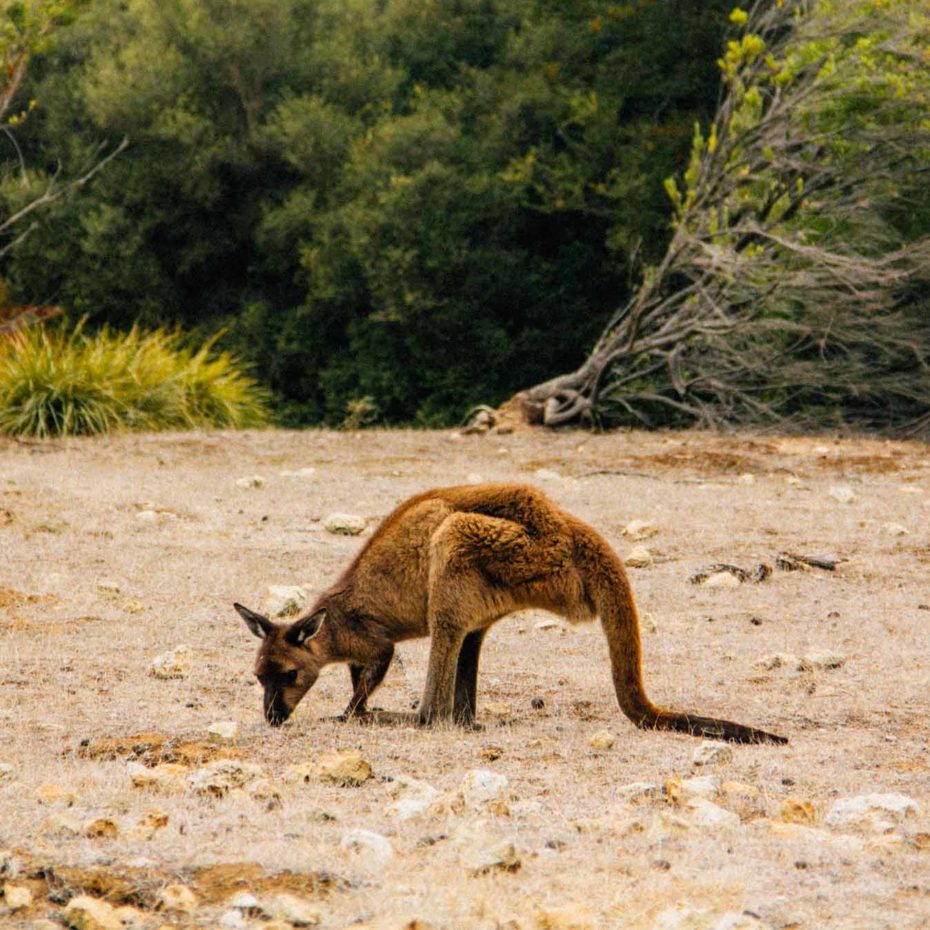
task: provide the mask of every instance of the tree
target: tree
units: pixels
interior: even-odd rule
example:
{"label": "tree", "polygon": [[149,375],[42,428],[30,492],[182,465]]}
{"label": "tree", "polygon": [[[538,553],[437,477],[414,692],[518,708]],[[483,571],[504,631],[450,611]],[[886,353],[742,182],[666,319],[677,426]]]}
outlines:
{"label": "tree", "polygon": [[903,428],[924,425],[930,404],[930,319],[926,288],[930,273],[930,226],[925,178],[930,164],[930,65],[926,59],[930,7],[902,0],[774,0],[730,15],[739,31],[718,63],[723,77],[723,99],[707,134],[696,128],[690,162],[682,178],[665,182],[674,210],[672,238],[661,261],[646,267],[634,295],[612,316],[586,361],[576,370],[518,393],[505,409],[529,421],[551,425],[584,422],[837,425],[842,422]]}
{"label": "tree", "polygon": [[[0,259],[38,227],[36,214],[81,188],[126,146],[125,140],[108,154],[103,155],[103,146],[72,177],[63,177],[60,164],[51,172],[29,171],[15,134],[37,107],[36,99],[21,100],[21,92],[32,58],[47,48],[55,31],[72,20],[80,4],[80,0],[31,0],[31,2],[5,2],[0,10],[0,131],[15,153],[15,167],[0,176],[0,184],[7,207],[7,216],[0,218]],[[11,300],[6,282],[0,282],[0,333],[9,332],[33,320],[46,319],[58,312],[58,308],[19,303]]]}

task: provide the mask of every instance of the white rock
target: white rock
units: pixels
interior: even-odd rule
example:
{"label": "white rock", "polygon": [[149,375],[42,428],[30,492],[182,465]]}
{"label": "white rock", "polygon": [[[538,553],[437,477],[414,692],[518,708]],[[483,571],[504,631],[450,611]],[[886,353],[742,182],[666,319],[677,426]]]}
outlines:
{"label": "white rock", "polygon": [[909,530],[904,526],[900,524],[892,522],[887,522],[882,525],[882,532],[886,535],[897,537],[909,535]]}
{"label": "white rock", "polygon": [[603,729],[594,733],[589,740],[589,744],[593,749],[602,751],[611,749],[616,740],[614,736],[608,729]]}
{"label": "white rock", "polygon": [[393,858],[394,850],[389,840],[381,834],[363,829],[354,829],[345,833],[340,840],[340,845],[342,849],[353,851],[359,855],[364,864],[372,868],[380,868]]}
{"label": "white rock", "polygon": [[653,615],[650,612],[646,612],[640,615],[640,627],[647,632],[653,634],[658,633],[658,627]]}
{"label": "white rock", "polygon": [[832,486],[828,492],[829,496],[838,502],[844,504],[853,502],[856,498],[855,492],[849,486]]}
{"label": "white rock", "polygon": [[750,485],[754,484],[756,480],[756,476],[751,473],[743,473],[737,477],[737,482],[741,484]]}
{"label": "white rock", "polygon": [[62,918],[66,925],[77,930],[123,930],[123,926],[112,905],[100,899],[85,895],[80,895],[69,900],[62,913]]}
{"label": "white rock", "polygon": [[278,893],[265,906],[265,911],[270,914],[273,918],[284,921],[295,927],[314,926],[321,922],[321,914],[319,910],[308,902],[294,895],[287,893]]}
{"label": "white rock", "polygon": [[194,910],[198,904],[198,898],[191,888],[180,883],[166,885],[158,894],[158,900],[163,909],[187,912]]}
{"label": "white rock", "polygon": [[624,560],[626,565],[637,568],[643,568],[651,566],[654,561],[653,553],[646,547],[642,546],[638,546],[631,551]]}
{"label": "white rock", "polygon": [[710,828],[725,828],[740,826],[740,817],[736,814],[725,809],[702,797],[696,797],[689,800],[686,805],[687,816],[694,824]]}
{"label": "white rock", "polygon": [[270,617],[285,617],[294,616],[305,610],[309,605],[310,598],[308,592],[301,586],[273,585],[268,587],[263,604],[263,610]]}
{"label": "white rock", "polygon": [[659,527],[655,524],[649,521],[641,519],[634,519],[626,524],[622,530],[622,534],[633,542],[640,541],[656,536],[659,532]]}
{"label": "white rock", "polygon": [[462,783],[462,792],[466,805],[474,809],[479,809],[490,804],[506,803],[508,792],[508,780],[503,774],[499,774],[486,769],[474,769],[466,773]]}
{"label": "white rock", "polygon": [[187,784],[193,790],[199,793],[223,796],[233,789],[242,787],[248,783],[263,776],[263,769],[258,765],[233,759],[220,759],[207,764],[189,774],[187,778]]}
{"label": "white rock", "polygon": [[476,485],[484,483],[485,479],[481,474],[477,473],[471,473],[466,476],[465,483],[472,485]]}
{"label": "white rock", "polygon": [[304,467],[297,470],[285,470],[278,473],[282,477],[298,477],[302,478],[311,477],[316,474],[316,468],[311,466],[307,467]]}
{"label": "white rock", "polygon": [[712,741],[704,740],[697,748],[694,752],[692,759],[694,765],[699,766],[718,763],[723,763],[731,761],[733,757],[733,750],[727,743],[719,741]]}
{"label": "white rock", "polygon": [[634,782],[619,786],[615,791],[616,797],[621,800],[629,802],[638,801],[642,799],[653,798],[660,796],[661,790],[657,784],[650,782]]}
{"label": "white rock", "polygon": [[796,668],[800,660],[794,655],[783,653],[773,653],[762,657],[753,663],[754,668],[767,671],[782,668]]}
{"label": "white rock", "polygon": [[255,475],[238,478],[235,482],[236,486],[243,489],[259,489],[265,487],[265,480],[262,476]]}
{"label": "white rock", "polygon": [[427,812],[439,797],[439,792],[432,786],[425,782],[405,776],[397,776],[392,784],[392,794],[395,799],[385,810],[386,815],[402,821],[411,820]]}
{"label": "white rock", "polygon": [[150,768],[137,762],[130,762],[125,766],[134,787],[142,789],[169,791],[179,789],[183,784],[183,779],[189,772],[189,767],[176,763],[164,763]]}
{"label": "white rock", "polygon": [[689,778],[684,778],[677,782],[677,787],[682,798],[700,798],[708,800],[718,797],[721,792],[721,783],[719,778],[712,776],[698,776]]}
{"label": "white rock", "polygon": [[844,654],[827,652],[814,652],[802,657],[797,661],[796,668],[799,671],[823,670],[836,669],[842,667],[848,659]]}
{"label": "white rock", "polygon": [[545,468],[538,468],[534,474],[537,479],[545,481],[562,481],[562,475],[558,472],[554,470]]}
{"label": "white rock", "polygon": [[878,832],[885,832],[909,818],[919,814],[920,808],[915,800],[905,795],[897,793],[874,793],[864,795],[841,798],[834,802],[825,818],[825,823],[830,826],[841,827],[860,827]]}
{"label": "white rock", "polygon": [[173,679],[182,679],[187,677],[193,669],[194,655],[187,645],[181,644],[166,652],[155,656],[150,663],[150,673],[153,677],[164,680]]}
{"label": "white rock", "polygon": [[219,919],[219,926],[228,930],[242,930],[247,926],[247,922],[241,910],[233,909],[228,909],[222,913]]}
{"label": "white rock", "polygon": [[482,874],[493,870],[516,871],[520,866],[520,860],[513,842],[506,838],[487,831],[482,821],[459,828],[454,839],[461,865],[468,871],[474,874]]}
{"label": "white rock", "polygon": [[239,726],[237,721],[228,720],[226,721],[217,721],[209,725],[207,729],[207,733],[215,742],[226,743],[234,741],[237,735]]}
{"label": "white rock", "polygon": [[740,587],[741,583],[740,579],[732,573],[727,571],[719,571],[710,575],[700,583],[702,587],[713,588],[735,588]]}
{"label": "white rock", "polygon": [[237,893],[227,902],[229,907],[245,911],[258,910],[262,907],[258,898],[250,892],[243,891]]}
{"label": "white rock", "polygon": [[323,520],[323,526],[329,532],[336,535],[340,535],[355,536],[361,534],[365,529],[367,525],[367,519],[361,515],[338,513],[332,513]]}
{"label": "white rock", "polygon": [[27,887],[14,885],[10,883],[5,883],[2,887],[3,902],[10,911],[15,911],[28,907],[32,904],[33,898],[32,892]]}
{"label": "white rock", "polygon": [[561,624],[553,618],[547,618],[537,622],[535,625],[535,629],[541,631],[560,628]]}
{"label": "white rock", "polygon": [[157,511],[151,510],[142,510],[136,514],[136,521],[140,523],[149,524],[157,523],[159,519],[159,515]]}
{"label": "white rock", "polygon": [[14,770],[13,766],[8,763],[0,763],[0,782],[7,778],[11,776]]}

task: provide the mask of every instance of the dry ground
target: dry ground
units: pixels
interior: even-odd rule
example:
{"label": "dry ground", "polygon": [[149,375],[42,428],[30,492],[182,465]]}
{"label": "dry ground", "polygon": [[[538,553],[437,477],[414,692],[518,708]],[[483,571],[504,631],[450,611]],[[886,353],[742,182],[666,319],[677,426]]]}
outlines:
{"label": "dry ground", "polygon": [[[521,434],[461,438],[443,432],[167,434],[38,444],[0,441],[0,763],[0,846],[15,850],[4,880],[32,889],[34,905],[10,914],[0,899],[0,926],[31,927],[60,917],[61,903],[80,891],[139,906],[142,927],[233,925],[224,902],[235,890],[295,892],[318,907],[322,927],[548,928],[915,928],[930,925],[929,583],[930,460],[920,444],[675,434]],[[731,761],[711,765],[709,775],[754,786],[759,797],[719,801],[742,816],[741,824],[709,829],[661,796],[623,807],[618,786],[692,776],[695,738],[636,730],[621,716],[612,694],[605,644],[598,626],[538,628],[545,615],[523,614],[499,624],[485,644],[479,693],[482,733],[365,727],[320,719],[340,711],[349,694],[346,669],[331,667],[285,728],[266,726],[251,668],[256,642],[229,606],[236,599],[258,608],[269,584],[303,584],[322,591],[364,540],[328,535],[320,522],[331,511],[357,512],[375,521],[412,493],[435,485],[478,480],[530,480],[601,530],[623,556],[633,548],[620,531],[634,517],[655,522],[654,566],[630,570],[640,608],[655,624],[643,634],[648,689],[657,702],[760,725],[790,736],[788,747],[735,747]],[[159,794],[131,786],[129,759],[198,763],[215,755],[205,731],[214,720],[238,720],[239,736],[225,751],[264,768],[265,796],[200,797],[187,787]],[[775,573],[764,583],[717,589],[690,585],[687,577],[708,562],[768,563],[782,549],[848,558],[838,572]],[[828,825],[823,817],[838,796],[901,791],[922,809],[888,834]],[[375,772],[361,787],[286,781],[287,766],[352,747],[360,750]],[[463,863],[462,831],[476,824],[515,845],[521,868],[472,876]],[[391,709],[409,709],[423,683],[426,643],[405,644],[375,703]],[[511,813],[462,811],[454,794],[475,767],[507,775]],[[386,813],[400,775],[423,779],[449,803],[407,822]],[[843,667],[807,672],[753,667],[764,654],[845,653]],[[339,844],[354,827],[386,835],[396,855],[381,867]],[[148,674],[152,657],[180,643],[189,646],[194,665],[187,678],[161,681]],[[201,903],[192,913],[156,910],[159,889],[176,880],[191,886]],[[814,823],[785,828],[778,815],[789,797],[812,803]],[[152,808],[167,815],[167,824],[147,840],[134,829]],[[109,818],[101,838],[68,831],[77,823]],[[589,737],[605,728],[616,734],[612,749],[594,750]],[[74,802],[51,800],[44,784],[74,792]],[[237,488],[237,477],[263,475],[262,488]],[[844,504],[828,494],[837,485],[856,495]],[[148,523],[136,515],[145,509],[165,512]],[[887,523],[903,525],[909,535],[890,535]],[[310,477],[281,474],[313,466]]]}

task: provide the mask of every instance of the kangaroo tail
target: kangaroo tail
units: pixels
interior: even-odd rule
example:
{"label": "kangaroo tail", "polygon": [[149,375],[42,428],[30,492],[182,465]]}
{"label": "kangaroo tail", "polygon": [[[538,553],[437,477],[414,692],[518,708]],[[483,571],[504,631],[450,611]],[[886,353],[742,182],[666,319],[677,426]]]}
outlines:
{"label": "kangaroo tail", "polygon": [[722,719],[674,711],[654,705],[647,696],[642,677],[642,663],[638,616],[631,588],[622,564],[605,540],[593,530],[579,521],[576,543],[579,559],[584,568],[587,593],[600,618],[608,642],[614,686],[620,708],[635,725],[644,729],[668,730],[742,743],[788,743],[788,738]]}

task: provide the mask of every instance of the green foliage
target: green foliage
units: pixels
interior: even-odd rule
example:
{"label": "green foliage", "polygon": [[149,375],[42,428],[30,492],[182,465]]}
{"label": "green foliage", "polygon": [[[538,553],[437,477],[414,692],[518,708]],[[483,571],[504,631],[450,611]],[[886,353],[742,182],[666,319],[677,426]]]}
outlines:
{"label": "green foliage", "polygon": [[211,342],[196,348],[178,331],[157,330],[145,333],[136,326],[127,333],[117,333],[105,328],[89,335],[81,324],[68,331],[62,327],[30,326],[0,338],[0,433],[40,437],[94,434],[122,429],[147,430],[217,427],[241,428],[260,425],[267,421],[267,394],[228,353],[216,353]]}
{"label": "green foliage", "polygon": [[[0,267],[20,300],[52,299],[96,325],[173,325],[227,333],[223,341],[256,366],[287,423],[342,422],[349,402],[369,396],[385,422],[447,424],[476,402],[504,399],[517,388],[578,363],[635,275],[639,256],[658,258],[670,233],[661,180],[686,158],[694,119],[709,116],[718,90],[713,58],[727,24],[728,3],[717,0],[700,5],[516,0],[95,0],[38,60],[29,92],[40,104],[19,135],[35,191],[58,163],[85,165],[100,142],[129,136],[132,144],[74,201],[61,205]],[[0,186],[0,200],[11,204],[18,193]]]}

